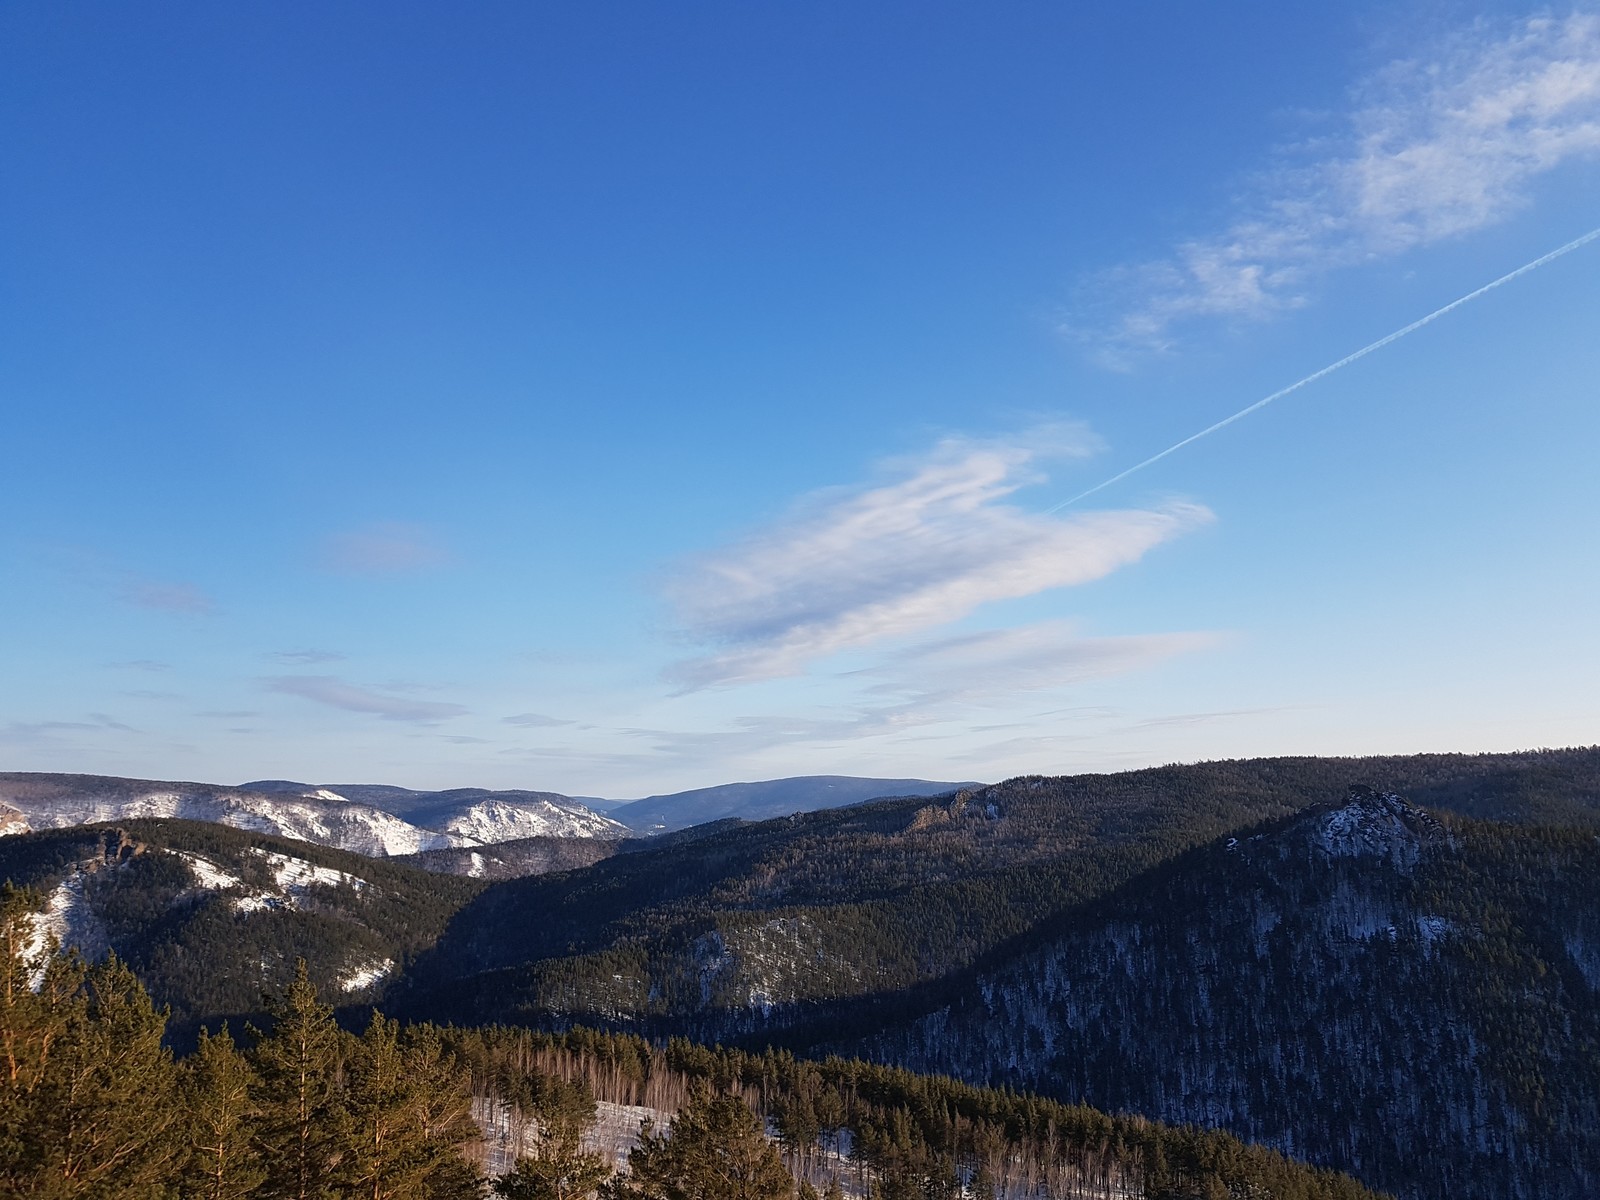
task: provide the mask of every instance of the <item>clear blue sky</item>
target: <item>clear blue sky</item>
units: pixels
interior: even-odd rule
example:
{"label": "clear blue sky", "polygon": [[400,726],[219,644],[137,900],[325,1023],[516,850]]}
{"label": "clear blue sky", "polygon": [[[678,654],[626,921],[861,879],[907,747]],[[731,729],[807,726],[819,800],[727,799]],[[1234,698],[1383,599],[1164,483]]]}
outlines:
{"label": "clear blue sky", "polygon": [[1457,4],[929,4],[8,4],[0,14],[0,560],[0,765],[227,782],[257,777],[540,788],[619,798],[743,778],[836,772],[984,779],[1243,755],[1480,750],[1599,741],[1600,243],[1587,245],[1076,505],[1061,501],[1600,224],[1600,10]]}

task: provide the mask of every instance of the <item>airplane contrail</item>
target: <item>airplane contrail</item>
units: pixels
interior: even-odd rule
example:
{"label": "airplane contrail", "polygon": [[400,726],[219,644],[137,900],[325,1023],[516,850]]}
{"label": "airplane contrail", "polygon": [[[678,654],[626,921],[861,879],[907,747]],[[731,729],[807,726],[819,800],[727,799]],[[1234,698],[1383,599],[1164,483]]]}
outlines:
{"label": "airplane contrail", "polygon": [[1288,395],[1321,379],[1398,340],[1493,290],[1549,263],[1600,238],[1599,227],[1439,308],[1414,322],[1371,343],[1331,364],[1263,398],[1092,487],[1047,509],[1045,513],[1054,513],[1104,489]]}

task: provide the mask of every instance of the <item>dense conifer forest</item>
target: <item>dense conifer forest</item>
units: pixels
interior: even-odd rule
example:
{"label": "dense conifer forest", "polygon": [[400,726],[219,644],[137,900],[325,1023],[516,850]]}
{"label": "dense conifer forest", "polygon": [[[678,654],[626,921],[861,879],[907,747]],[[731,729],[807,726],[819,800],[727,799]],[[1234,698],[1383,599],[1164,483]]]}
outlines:
{"label": "dense conifer forest", "polygon": [[[30,887],[44,910],[33,923],[83,948],[82,977],[65,990],[93,1011],[103,970],[119,995],[137,980],[170,1015],[165,1042],[186,1055],[237,1044],[256,1073],[267,1069],[246,1026],[272,1027],[270,1013],[302,980],[352,1030],[367,1030],[373,1004],[407,1023],[397,1045],[432,1028],[444,1055],[470,1075],[478,1127],[520,1109],[484,1064],[515,1041],[587,1027],[626,1035],[570,1065],[541,1068],[607,1106],[640,1104],[638,1086],[684,1074],[658,1125],[685,1106],[695,1079],[722,1096],[732,1067],[691,1070],[687,1046],[736,1044],[751,1058],[719,1050],[717,1063],[737,1062],[738,1090],[777,1131],[781,1108],[747,1066],[771,1046],[811,1061],[839,1055],[1051,1096],[1058,1103],[1213,1128],[1358,1176],[1407,1197],[1481,1198],[1587,1195],[1600,1125],[1600,749],[1518,754],[1223,762],[1105,776],[1027,777],[934,799],[892,800],[751,824],[727,822],[618,846],[602,862],[498,883],[182,820],[125,822],[0,838],[0,876]],[[1121,1172],[1182,1166],[1181,1187],[1252,1196],[1151,1126],[1159,1153],[1118,1124]],[[864,1158],[878,1116],[816,1143],[806,1161]],[[1119,1194],[1082,1145],[1062,1168],[1084,1194]],[[941,1134],[944,1180],[972,1180],[982,1154]],[[355,1043],[342,1034],[336,1089],[345,1088]],[[522,1042],[530,1054],[578,1053],[565,1041]],[[545,1032],[452,1033],[429,1022]],[[593,1064],[612,1054],[649,1060],[648,1069]],[[731,1109],[694,1117],[731,1131]]]}
{"label": "dense conifer forest", "polygon": [[[264,1028],[202,1034],[193,1053],[177,1061],[162,1040],[165,1021],[131,971],[114,956],[97,964],[35,944],[33,917],[42,898],[7,886],[0,898],[0,1071],[0,1190],[21,1200],[219,1200],[248,1197],[302,1200],[458,1200],[492,1194],[511,1200],[780,1200],[850,1195],[935,1200],[946,1197],[1145,1196],[1152,1200],[1270,1195],[1289,1200],[1360,1200],[1373,1194],[1346,1177],[1312,1169],[1221,1134],[1179,1129],[845,1060],[809,1064],[782,1053],[755,1055],[674,1041],[662,1048],[636,1038],[583,1031],[554,1036],[507,1029],[464,1030],[400,1025],[373,1011],[359,1035],[342,1029],[300,965],[293,981],[269,1004]],[[600,1105],[646,1117],[620,1147],[593,1140]]]}
{"label": "dense conifer forest", "polygon": [[919,989],[1007,951],[1010,943],[1185,852],[1243,827],[1342,797],[1351,785],[1370,783],[1426,806],[1505,821],[1600,829],[1600,750],[1345,759],[1299,758],[1207,763],[1106,775],[1021,778],[937,800],[893,800],[748,825],[729,823],[655,844],[640,842],[586,870],[508,881],[477,895],[386,999],[398,1012],[429,1019],[599,1024],[720,1041],[745,1037],[803,1043],[809,1033],[784,1029],[900,1020]]}
{"label": "dense conifer forest", "polygon": [[89,825],[0,838],[0,879],[46,894],[62,940],[78,945],[92,958],[113,950],[163,1006],[170,1007],[175,1028],[188,1037],[201,1021],[258,1013],[264,992],[280,991],[294,975],[296,959],[304,959],[319,990],[348,1003],[371,1002],[383,980],[364,981],[386,962],[393,971],[434,941],[460,906],[484,886],[480,881],[435,875],[389,861],[208,823],[172,820],[135,820],[110,826]]}

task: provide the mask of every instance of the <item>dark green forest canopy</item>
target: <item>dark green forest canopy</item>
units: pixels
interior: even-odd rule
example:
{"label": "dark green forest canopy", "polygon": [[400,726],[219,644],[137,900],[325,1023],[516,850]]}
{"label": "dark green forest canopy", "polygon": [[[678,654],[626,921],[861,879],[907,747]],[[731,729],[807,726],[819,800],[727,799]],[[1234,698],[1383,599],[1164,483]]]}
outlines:
{"label": "dark green forest canopy", "polygon": [[[0,878],[45,894],[67,880],[80,891],[83,918],[99,942],[94,951],[114,950],[173,1016],[175,1028],[187,1038],[196,1022],[259,1012],[265,994],[281,990],[292,977],[297,958],[308,962],[313,981],[328,995],[340,995],[340,980],[359,964],[391,962],[398,968],[437,938],[452,915],[484,885],[464,878],[434,875],[404,865],[283,838],[196,821],[152,819],[58,829],[0,838]],[[274,861],[314,868],[344,882],[303,886],[290,895],[275,876]],[[240,881],[220,890],[200,886],[194,860]]]}
{"label": "dark green forest canopy", "polygon": [[[678,1041],[661,1048],[639,1039],[579,1031],[557,1038],[520,1031],[402,1027],[375,1012],[359,1037],[339,1028],[301,964],[289,985],[270,1002],[265,1031],[248,1028],[241,1045],[227,1031],[200,1038],[196,1052],[177,1062],[161,1040],[165,1020],[131,972],[114,957],[90,966],[74,953],[51,955],[29,949],[41,894],[4,887],[0,907],[0,1192],[29,1200],[289,1200],[464,1200],[485,1195],[488,1146],[473,1112],[496,1113],[534,1136],[518,1143],[498,1195],[636,1200],[809,1197],[822,1174],[836,1195],[841,1172],[876,1196],[955,1200],[966,1181],[989,1189],[1009,1178],[1072,1179],[1080,1196],[1113,1196],[1133,1187],[1152,1200],[1267,1194],[1289,1200],[1364,1200],[1373,1194],[1347,1178],[1308,1167],[1221,1135],[1163,1126],[842,1060],[810,1064],[779,1053],[754,1056]],[[615,1104],[651,1104],[667,1121],[665,1130],[644,1130],[623,1177],[611,1178],[611,1162],[580,1144],[599,1098]],[[847,1136],[849,1159],[819,1153]],[[552,1179],[579,1186],[545,1191]]]}
{"label": "dark green forest canopy", "polygon": [[[332,996],[355,965],[394,963],[389,979],[350,1001],[379,1000],[410,1018],[542,1023],[607,1022],[716,1039],[776,1036],[785,1023],[891,1020],[921,1002],[919,991],[992,959],[1061,916],[1191,849],[1255,822],[1283,817],[1364,781],[1429,806],[1503,820],[1600,829],[1600,751],[1592,748],[1501,755],[1267,759],[1194,764],[1105,775],[1026,777],[940,799],[889,800],[753,824],[728,822],[624,845],[621,853],[583,869],[490,884],[216,825],[153,819],[0,838],[0,876],[47,890],[89,863],[84,892],[106,939],[183,1026],[258,1009],[262,990],[285,985],[295,956],[305,956],[318,986]],[[205,857],[253,886],[268,879],[261,853],[281,854],[367,882],[365,886],[307,888],[297,904],[249,910],[198,890],[178,854]]]}
{"label": "dark green forest canopy", "polygon": [[[618,1014],[647,1028],[721,1038],[795,1019],[815,1019],[815,1005],[894,996],[970,967],[1016,939],[1185,851],[1233,831],[1342,797],[1353,783],[1398,792],[1415,803],[1492,819],[1600,829],[1600,750],[1590,748],[1501,755],[1429,755],[1376,758],[1282,758],[1194,764],[1105,775],[1020,778],[936,800],[891,800],[749,825],[727,824],[656,845],[646,842],[582,871],[510,881],[486,890],[457,916],[435,950],[422,957],[389,1000],[409,1014],[469,1021],[605,1021]],[[756,978],[739,963],[784,958],[804,962],[804,969]]]}

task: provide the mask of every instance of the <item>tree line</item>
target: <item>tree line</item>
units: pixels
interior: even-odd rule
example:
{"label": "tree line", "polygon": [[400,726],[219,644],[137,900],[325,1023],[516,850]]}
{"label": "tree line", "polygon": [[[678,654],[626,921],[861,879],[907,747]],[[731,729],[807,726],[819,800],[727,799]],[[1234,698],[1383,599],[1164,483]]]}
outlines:
{"label": "tree line", "polygon": [[[359,1034],[341,1028],[303,969],[269,1005],[267,1027],[202,1034],[194,1053],[177,1060],[162,1041],[166,1021],[130,969],[114,957],[94,965],[39,940],[36,918],[40,897],[6,884],[0,901],[0,1195],[34,1200],[477,1200],[491,1193],[502,1200],[814,1200],[851,1194],[878,1200],[1145,1196],[1153,1200],[1270,1195],[1284,1200],[1367,1200],[1361,1185],[1218,1134],[1176,1129],[846,1060],[810,1064],[781,1051],[762,1054],[585,1031],[549,1036],[522,1030],[403,1026],[375,1011]],[[615,1154],[592,1137],[599,1102],[640,1106],[656,1114]],[[516,1132],[496,1179],[486,1177],[485,1122]]]}

